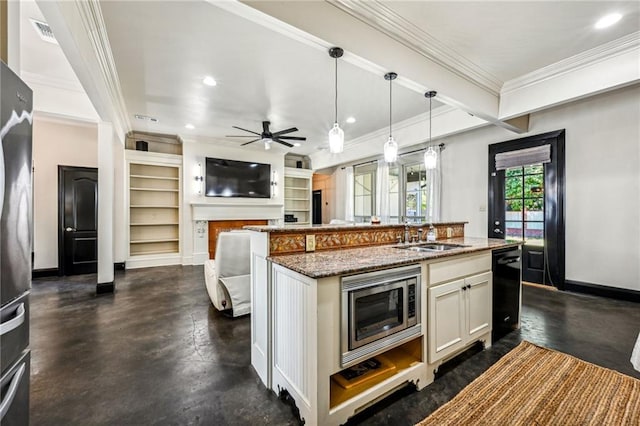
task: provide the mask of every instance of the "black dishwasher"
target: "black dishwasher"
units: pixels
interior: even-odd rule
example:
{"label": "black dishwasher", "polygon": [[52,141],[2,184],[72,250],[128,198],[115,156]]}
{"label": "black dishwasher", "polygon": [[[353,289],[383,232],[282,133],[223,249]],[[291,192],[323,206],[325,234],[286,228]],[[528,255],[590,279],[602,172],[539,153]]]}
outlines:
{"label": "black dishwasher", "polygon": [[495,342],[516,328],[518,324],[520,302],[521,282],[521,251],[519,247],[513,248],[498,249],[493,251],[492,261],[493,279],[493,319],[492,342]]}

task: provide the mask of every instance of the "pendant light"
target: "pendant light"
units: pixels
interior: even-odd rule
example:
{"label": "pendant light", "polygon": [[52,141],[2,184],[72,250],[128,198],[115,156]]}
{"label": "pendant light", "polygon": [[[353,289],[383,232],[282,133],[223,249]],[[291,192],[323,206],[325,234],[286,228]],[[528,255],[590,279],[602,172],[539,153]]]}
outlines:
{"label": "pendant light", "polygon": [[397,160],[398,150],[398,145],[392,135],[392,81],[397,78],[397,73],[391,72],[384,75],[385,80],[389,81],[389,137],[387,141],[384,145],[384,158],[387,163],[392,163]]}
{"label": "pendant light", "polygon": [[425,97],[429,99],[429,135],[428,148],[424,155],[424,163],[427,170],[435,169],[437,165],[437,159],[438,155],[436,151],[432,145],[432,98],[436,96],[437,92],[435,91],[429,91],[425,93]]}
{"label": "pendant light", "polygon": [[333,47],[329,49],[329,56],[335,59],[335,119],[333,127],[329,132],[329,147],[330,153],[335,154],[343,152],[344,142],[344,131],[339,127],[338,120],[338,100],[337,102],[338,94],[338,73],[337,68],[338,58],[342,57],[344,52],[342,48],[338,47]]}

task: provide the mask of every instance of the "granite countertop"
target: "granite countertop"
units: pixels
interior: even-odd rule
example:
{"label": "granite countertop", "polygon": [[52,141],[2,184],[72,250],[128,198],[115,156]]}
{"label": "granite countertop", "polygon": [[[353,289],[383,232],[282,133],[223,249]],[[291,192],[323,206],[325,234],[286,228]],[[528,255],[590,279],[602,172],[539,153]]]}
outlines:
{"label": "granite countertop", "polygon": [[[382,224],[360,223],[351,223],[349,224],[331,224],[309,225],[280,225],[244,226],[243,229],[261,232],[297,232],[301,231],[306,232],[310,230],[317,231],[333,231],[359,229],[393,228],[404,228],[406,224]],[[431,225],[442,225],[440,226],[466,224],[466,221],[451,221],[449,222],[435,222]],[[411,223],[409,227],[420,227],[425,228],[429,226],[429,223]]]}
{"label": "granite countertop", "polygon": [[442,239],[435,242],[446,244],[460,244],[466,246],[439,252],[420,252],[398,249],[396,245],[380,246],[338,250],[332,250],[301,254],[276,256],[268,257],[272,262],[311,278],[319,278],[363,272],[390,267],[417,263],[422,261],[502,248],[515,247],[523,243],[518,241],[508,241],[497,239],[463,237],[461,238]]}

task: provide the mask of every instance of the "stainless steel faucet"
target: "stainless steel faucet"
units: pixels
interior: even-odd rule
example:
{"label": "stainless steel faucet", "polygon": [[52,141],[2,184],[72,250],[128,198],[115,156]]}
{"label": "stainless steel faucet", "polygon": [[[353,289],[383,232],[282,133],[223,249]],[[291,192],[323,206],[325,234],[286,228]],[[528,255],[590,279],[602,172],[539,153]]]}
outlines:
{"label": "stainless steel faucet", "polygon": [[410,241],[410,230],[409,223],[408,219],[405,223],[404,240],[405,244],[408,244]]}

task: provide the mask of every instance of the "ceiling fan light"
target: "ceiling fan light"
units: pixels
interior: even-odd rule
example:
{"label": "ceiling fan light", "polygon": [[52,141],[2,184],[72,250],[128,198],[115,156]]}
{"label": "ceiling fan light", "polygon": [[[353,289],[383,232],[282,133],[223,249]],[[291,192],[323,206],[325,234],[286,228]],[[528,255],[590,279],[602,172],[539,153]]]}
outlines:
{"label": "ceiling fan light", "polygon": [[397,160],[398,150],[398,145],[392,136],[388,136],[390,137],[384,145],[384,158],[387,163],[392,163]]}
{"label": "ceiling fan light", "polygon": [[329,149],[331,154],[337,154],[343,152],[344,144],[344,131],[340,128],[338,123],[336,122],[333,127],[329,132]]}
{"label": "ceiling fan light", "polygon": [[427,150],[424,155],[424,161],[425,167],[427,170],[431,170],[436,168],[437,164],[437,152],[430,146]]}
{"label": "ceiling fan light", "polygon": [[270,150],[271,148],[271,144],[272,140],[268,139],[263,139],[264,145],[264,149],[266,150]]}

